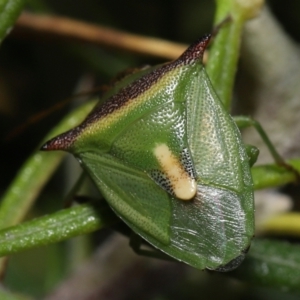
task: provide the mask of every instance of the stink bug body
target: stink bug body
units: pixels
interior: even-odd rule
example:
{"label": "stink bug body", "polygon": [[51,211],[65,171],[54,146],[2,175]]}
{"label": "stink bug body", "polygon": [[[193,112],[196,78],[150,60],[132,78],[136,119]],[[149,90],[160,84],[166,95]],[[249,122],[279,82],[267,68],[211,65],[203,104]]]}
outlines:
{"label": "stink bug body", "polygon": [[81,163],[117,215],[133,230],[154,246],[176,259],[200,269],[206,268],[216,270],[227,271],[237,266],[242,260],[251,241],[254,231],[253,187],[248,158],[237,126],[222,105],[213,88],[202,64],[202,56],[211,36],[206,36],[189,47],[177,60],[127,76],[124,80],[117,83],[113,90],[105,95],[106,101],[95,108],[81,125],[49,141],[43,146],[42,150],[63,150],[71,152]]}

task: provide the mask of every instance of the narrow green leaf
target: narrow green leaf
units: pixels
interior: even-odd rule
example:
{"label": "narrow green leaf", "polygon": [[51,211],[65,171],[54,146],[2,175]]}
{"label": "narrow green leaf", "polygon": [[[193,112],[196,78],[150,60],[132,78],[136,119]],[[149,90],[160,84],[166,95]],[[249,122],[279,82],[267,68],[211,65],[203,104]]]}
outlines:
{"label": "narrow green leaf", "polygon": [[0,42],[1,44],[3,40],[8,33],[9,33],[13,26],[17,18],[22,10],[24,6],[25,2],[24,0],[0,0]]}
{"label": "narrow green leaf", "polygon": [[[20,169],[15,178],[2,198],[0,206],[0,228],[3,228],[14,225],[21,221],[44,185],[51,176],[64,156],[64,153],[54,153],[46,154],[39,151],[34,153],[24,164]],[[94,102],[89,102],[72,112],[61,121],[45,138],[45,140],[73,127],[83,120],[83,119],[96,103]]]}
{"label": "narrow green leaf", "polygon": [[260,189],[281,186],[288,183],[296,182],[297,180],[295,171],[300,172],[300,159],[294,159],[287,162],[296,170],[290,170],[282,166],[277,165],[273,164],[267,165],[256,166],[251,169],[254,185],[255,190]]}
{"label": "narrow green leaf", "polygon": [[104,201],[98,202],[96,207],[88,204],[75,206],[71,208],[62,210],[50,215],[35,219],[0,231],[0,256],[11,254],[31,248],[61,241],[78,235],[85,234],[115,223],[119,220]]}
{"label": "narrow green leaf", "polygon": [[279,289],[286,291],[300,291],[300,246],[278,241],[261,239],[254,240],[250,250],[246,257],[246,258],[242,265],[230,274],[239,279],[247,281],[257,285]]}

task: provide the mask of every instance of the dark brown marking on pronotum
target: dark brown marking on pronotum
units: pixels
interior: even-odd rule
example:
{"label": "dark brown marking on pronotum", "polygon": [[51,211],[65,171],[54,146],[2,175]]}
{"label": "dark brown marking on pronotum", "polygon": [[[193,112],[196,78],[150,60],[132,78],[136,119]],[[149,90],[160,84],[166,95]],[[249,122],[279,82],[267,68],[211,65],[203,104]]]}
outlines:
{"label": "dark brown marking on pronotum", "polygon": [[189,64],[198,59],[202,59],[205,49],[210,39],[210,35],[207,35],[202,38],[193,44],[176,60],[172,62],[166,64],[157,69],[156,69],[135,81],[126,87],[122,89],[116,94],[111,97],[102,105],[96,108],[87,118],[85,122],[87,127],[87,125],[96,121],[100,118],[113,113],[117,109],[121,108],[128,101],[136,98],[150,88],[154,84],[164,75],[168,72],[176,68],[177,66],[185,64]]}
{"label": "dark brown marking on pronotum", "polygon": [[77,127],[51,140],[44,145],[40,150],[67,150],[70,148],[77,137],[84,129],[101,118],[107,116],[123,106],[128,102],[136,98],[150,88],[154,84],[159,81],[160,78],[170,71],[181,65],[187,65],[201,59],[212,35],[208,34],[203,37],[194,43],[175,61],[165,64],[142,77],[123,88],[116,94],[109,98],[106,102],[101,105],[96,107],[87,117],[83,123]]}
{"label": "dark brown marking on pronotum", "polygon": [[204,54],[204,52],[211,38],[211,34],[207,34],[189,46],[187,49],[176,61],[180,61],[184,64],[190,64],[199,59],[203,60],[202,59]]}
{"label": "dark brown marking on pronotum", "polygon": [[75,139],[80,133],[83,130],[78,126],[48,141],[39,149],[44,151],[61,150],[68,150],[70,146],[71,146]]}

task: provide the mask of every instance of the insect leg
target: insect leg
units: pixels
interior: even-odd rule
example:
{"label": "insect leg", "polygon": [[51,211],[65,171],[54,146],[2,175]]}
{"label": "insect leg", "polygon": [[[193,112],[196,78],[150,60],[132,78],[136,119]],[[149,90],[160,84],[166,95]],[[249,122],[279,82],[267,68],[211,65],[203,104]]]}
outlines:
{"label": "insect leg", "polygon": [[[136,254],[144,256],[149,257],[166,260],[171,261],[178,261],[164,253],[154,248],[150,245],[143,239],[139,235],[132,231],[130,236],[130,240],[129,242],[130,246]],[[147,245],[148,248],[149,246],[149,250],[147,249],[142,248],[143,245]]]}
{"label": "insect leg", "polygon": [[289,170],[293,171],[296,175],[298,183],[299,181],[300,183],[300,176],[299,172],[286,162],[282,157],[277,151],[273,144],[259,122],[249,117],[245,116],[235,116],[234,119],[237,125],[240,129],[250,127],[254,127],[262,139],[265,143],[273,158],[276,163],[277,164],[284,167],[288,170]]}

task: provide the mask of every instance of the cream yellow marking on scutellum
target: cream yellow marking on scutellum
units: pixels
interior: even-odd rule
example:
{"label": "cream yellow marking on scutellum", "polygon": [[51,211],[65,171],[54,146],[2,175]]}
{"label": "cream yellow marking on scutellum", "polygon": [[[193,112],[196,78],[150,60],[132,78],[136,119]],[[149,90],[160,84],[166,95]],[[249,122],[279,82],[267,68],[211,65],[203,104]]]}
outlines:
{"label": "cream yellow marking on scutellum", "polygon": [[171,184],[171,186],[176,197],[182,200],[191,200],[195,196],[197,189],[197,184],[194,178],[191,177],[186,171],[177,157],[170,151],[169,147],[165,144],[158,144],[154,149],[154,154],[158,161],[163,171],[167,176]]}

